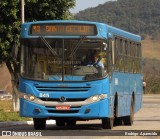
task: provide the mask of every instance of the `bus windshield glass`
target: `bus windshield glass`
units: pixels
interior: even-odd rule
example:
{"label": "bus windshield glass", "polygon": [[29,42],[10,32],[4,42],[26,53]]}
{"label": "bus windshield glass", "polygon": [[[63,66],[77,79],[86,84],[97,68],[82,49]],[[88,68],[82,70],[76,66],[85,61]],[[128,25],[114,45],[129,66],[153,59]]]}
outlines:
{"label": "bus windshield glass", "polygon": [[22,53],[21,60],[22,64],[21,69],[21,75],[26,78],[30,78],[35,80],[56,81],[75,81],[94,80],[98,79],[103,78],[107,75],[107,55],[108,49],[106,44],[106,40],[98,39],[87,39],[86,37],[82,37],[78,39],[58,39],[39,37],[40,38],[32,39],[22,39],[22,44],[21,42],[22,48]]}

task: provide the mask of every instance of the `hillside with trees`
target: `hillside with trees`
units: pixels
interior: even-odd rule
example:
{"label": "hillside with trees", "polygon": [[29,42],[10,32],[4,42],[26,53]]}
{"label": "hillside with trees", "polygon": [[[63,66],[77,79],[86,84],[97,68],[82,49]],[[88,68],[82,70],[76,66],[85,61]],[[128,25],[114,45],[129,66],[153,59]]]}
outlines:
{"label": "hillside with trees", "polygon": [[153,37],[155,37],[160,34],[160,7],[160,0],[118,0],[116,1],[110,1],[93,8],[89,8],[85,10],[81,11],[74,16],[74,19],[83,20],[96,21],[106,23],[113,26],[120,28],[133,33],[140,34],[146,34],[151,35],[151,33]]}
{"label": "hillside with trees", "polygon": [[116,1],[110,1],[103,4],[98,5],[97,7],[91,8],[81,11],[74,16],[74,19],[81,20],[95,21],[105,23],[122,29],[142,36],[142,52],[144,59],[143,58],[144,74],[144,78],[147,83],[146,92],[147,93],[160,93],[160,8],[160,0],[118,0]]}

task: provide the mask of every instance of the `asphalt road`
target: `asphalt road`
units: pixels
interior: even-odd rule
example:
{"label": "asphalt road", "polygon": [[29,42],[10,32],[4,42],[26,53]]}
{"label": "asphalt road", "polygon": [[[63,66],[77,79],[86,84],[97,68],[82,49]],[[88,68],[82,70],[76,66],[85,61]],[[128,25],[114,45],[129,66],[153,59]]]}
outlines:
{"label": "asphalt road", "polygon": [[135,114],[135,118],[133,126],[117,126],[112,129],[113,130],[108,130],[102,129],[101,124],[101,120],[94,120],[82,122],[77,122],[77,125],[73,127],[57,127],[53,124],[54,125],[47,125],[47,126],[46,130],[42,131],[40,131],[34,130],[33,125],[14,126],[0,127],[0,135],[1,135],[3,131],[9,131],[9,134],[8,132],[9,135],[11,130],[12,135],[19,136],[37,136],[45,136],[68,137],[72,137],[76,136],[79,138],[78,136],[82,137],[86,136],[87,139],[91,137],[92,139],[93,137],[100,138],[105,138],[108,136],[112,137],[113,136],[126,136],[126,138],[133,136],[139,136],[144,135],[146,136],[151,135],[159,139],[160,135],[160,95],[144,95],[143,100],[143,106],[141,110],[137,113]]}

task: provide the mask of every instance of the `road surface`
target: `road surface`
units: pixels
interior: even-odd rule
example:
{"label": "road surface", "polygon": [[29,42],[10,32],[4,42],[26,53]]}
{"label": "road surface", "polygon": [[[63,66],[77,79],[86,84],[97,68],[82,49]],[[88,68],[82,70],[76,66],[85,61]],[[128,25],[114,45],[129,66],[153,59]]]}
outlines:
{"label": "road surface", "polygon": [[[108,130],[102,129],[101,124],[101,120],[94,120],[82,122],[77,122],[77,125],[74,127],[57,127],[54,125],[47,125],[47,127],[45,131],[40,131],[34,130],[33,125],[14,126],[4,127],[0,127],[0,132],[5,131],[11,131],[15,133],[15,135],[18,134],[28,135],[35,134],[44,136],[45,135],[52,136],[56,136],[57,138],[64,137],[71,137],[78,136],[75,138],[79,139],[78,135],[80,138],[85,136],[87,139],[95,137],[101,139],[105,138],[109,136],[112,138],[112,136],[127,136],[124,138],[132,138],[132,136],[134,136],[138,135],[138,136],[148,134],[144,137],[151,137],[149,136],[147,135],[152,135],[156,138],[160,138],[160,95],[144,95],[143,100],[143,106],[141,110],[137,113],[135,114],[135,118],[133,126],[119,126],[113,127],[113,129],[112,130]],[[22,132],[20,133],[17,132]]]}

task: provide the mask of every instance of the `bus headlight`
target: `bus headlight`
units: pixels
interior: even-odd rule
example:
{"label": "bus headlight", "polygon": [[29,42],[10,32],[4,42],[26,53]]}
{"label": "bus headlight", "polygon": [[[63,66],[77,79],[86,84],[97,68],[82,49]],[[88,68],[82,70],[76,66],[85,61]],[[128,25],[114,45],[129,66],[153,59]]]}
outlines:
{"label": "bus headlight", "polygon": [[34,101],[36,97],[33,95],[25,94],[21,94],[21,98],[31,101]]}
{"label": "bus headlight", "polygon": [[98,99],[98,95],[94,96],[92,98],[93,101],[98,101],[99,97]]}
{"label": "bus headlight", "polygon": [[99,94],[101,95],[96,95],[89,98],[88,100],[91,102],[96,102],[104,99],[107,98],[107,94]]}

